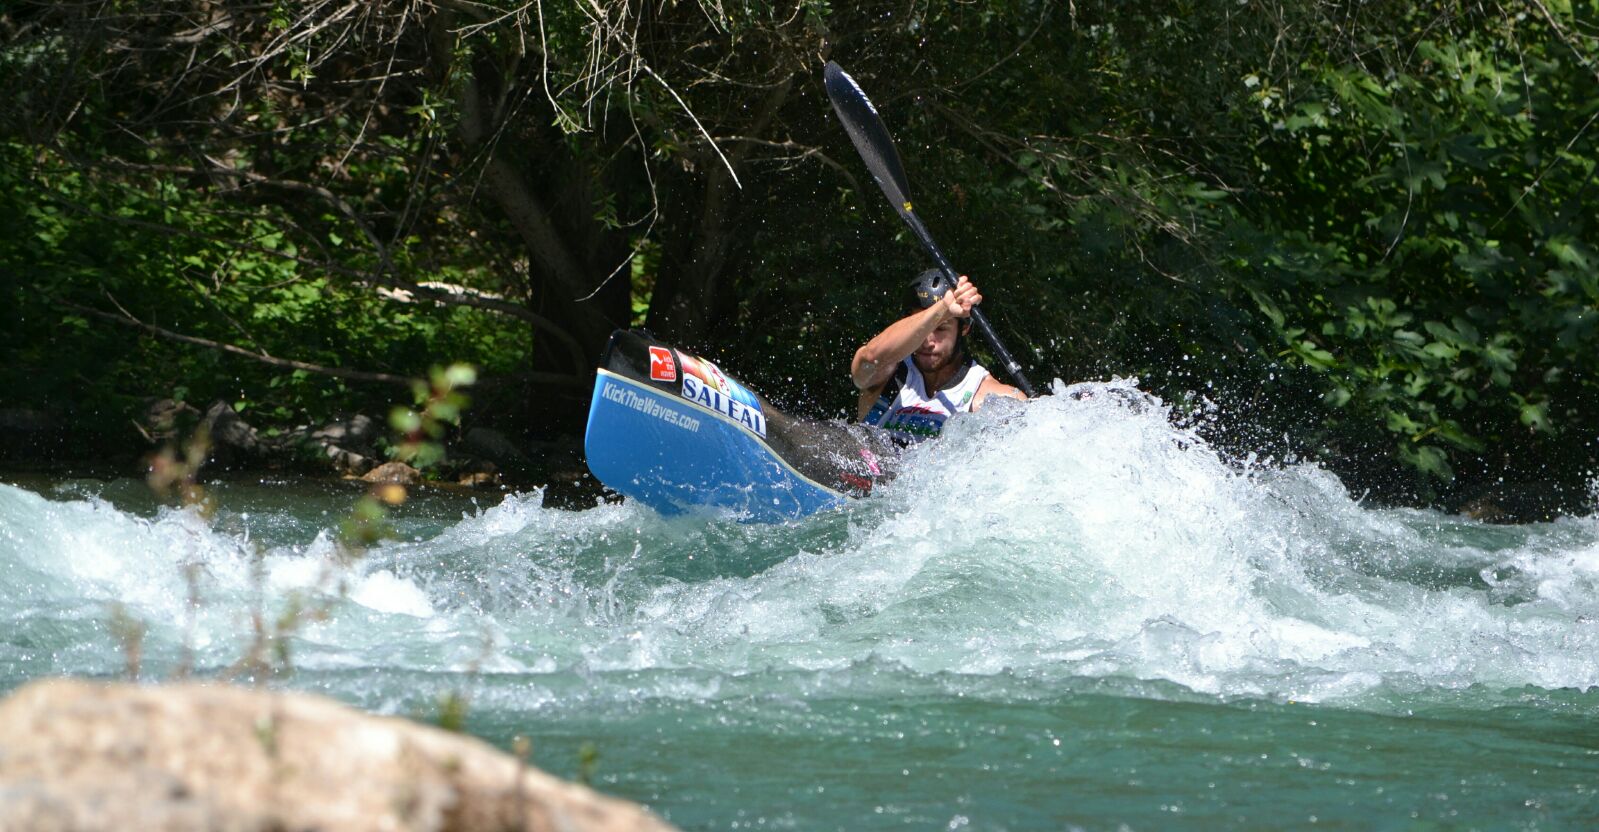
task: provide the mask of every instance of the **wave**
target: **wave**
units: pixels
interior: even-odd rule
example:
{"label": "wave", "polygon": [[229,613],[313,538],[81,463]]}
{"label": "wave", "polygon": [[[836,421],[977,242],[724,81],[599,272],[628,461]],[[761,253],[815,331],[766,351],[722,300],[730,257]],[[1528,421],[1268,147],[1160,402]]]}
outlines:
{"label": "wave", "polygon": [[1488,687],[1591,688],[1599,681],[1599,526],[1589,517],[1521,527],[1493,527],[1433,512],[1365,508],[1318,467],[1231,463],[1128,381],[1055,387],[1055,395],[1024,403],[999,402],[951,425],[945,439],[912,449],[901,476],[870,498],[799,524],[774,528],[665,518],[628,504],[575,512],[542,508],[537,491],[421,527],[346,564],[331,543],[346,493],[254,507],[241,495],[225,523],[173,508],[142,515],[78,493],[46,495],[0,484],[0,618],[10,630],[0,660],[14,676],[114,672],[121,658],[105,622],[112,604],[147,622],[153,660],[173,662],[184,645],[215,668],[239,655],[253,621],[291,607],[320,609],[293,634],[296,663],[309,669],[508,673],[546,682],[616,678],[614,695],[632,695],[645,678],[652,696],[704,697],[716,691],[862,685],[889,677],[902,689],[920,684],[1038,692],[1096,683],[1173,686],[1203,695],[1332,701]]}

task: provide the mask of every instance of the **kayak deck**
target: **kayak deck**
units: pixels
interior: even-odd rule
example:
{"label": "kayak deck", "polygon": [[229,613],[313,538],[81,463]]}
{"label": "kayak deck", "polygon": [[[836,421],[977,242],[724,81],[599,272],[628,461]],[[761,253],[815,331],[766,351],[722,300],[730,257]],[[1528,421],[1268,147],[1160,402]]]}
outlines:
{"label": "kayak deck", "polygon": [[670,347],[638,331],[618,330],[612,337],[597,373],[584,444],[590,469],[604,485],[663,514],[699,513],[734,517],[747,522],[785,522],[843,505],[849,497],[863,495],[888,474],[883,465],[893,460],[896,448],[887,440],[864,426],[791,418],[704,359]]}

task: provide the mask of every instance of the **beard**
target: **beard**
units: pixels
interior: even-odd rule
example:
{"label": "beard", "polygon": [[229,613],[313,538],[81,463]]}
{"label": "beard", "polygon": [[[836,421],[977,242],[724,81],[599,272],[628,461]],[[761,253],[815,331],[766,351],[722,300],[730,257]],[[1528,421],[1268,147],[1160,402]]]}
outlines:
{"label": "beard", "polygon": [[913,355],[913,361],[917,367],[924,375],[942,370],[956,363],[961,357],[962,353],[957,342],[950,352],[942,356],[931,356],[918,353]]}

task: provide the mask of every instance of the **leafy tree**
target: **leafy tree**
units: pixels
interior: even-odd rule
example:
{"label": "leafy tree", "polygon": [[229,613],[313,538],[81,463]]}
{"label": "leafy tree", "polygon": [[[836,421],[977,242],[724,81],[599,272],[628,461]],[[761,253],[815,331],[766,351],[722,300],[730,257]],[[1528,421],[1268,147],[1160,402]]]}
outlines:
{"label": "leafy tree", "polygon": [[635,323],[720,360],[788,407],[836,415],[850,402],[843,361],[898,309],[898,288],[926,263],[860,167],[819,86],[822,60],[836,57],[872,92],[903,153],[922,212],[958,265],[983,285],[990,315],[1037,377],[1136,374],[1172,400],[1220,402],[1219,442],[1312,455],[1383,498],[1453,501],[1499,478],[1552,480],[1581,492],[1594,464],[1596,256],[1592,218],[1599,42],[1594,2],[1514,4],[1170,0],[1142,3],[999,0],[962,4],[689,2],[237,4],[166,0],[85,6],[21,2],[0,13],[0,208],[19,220],[0,230],[6,299],[7,388],[120,423],[140,397],[182,388],[194,397],[226,396],[284,420],[390,397],[374,390],[450,358],[482,368],[474,412],[540,434],[578,431],[595,359],[611,328]]}

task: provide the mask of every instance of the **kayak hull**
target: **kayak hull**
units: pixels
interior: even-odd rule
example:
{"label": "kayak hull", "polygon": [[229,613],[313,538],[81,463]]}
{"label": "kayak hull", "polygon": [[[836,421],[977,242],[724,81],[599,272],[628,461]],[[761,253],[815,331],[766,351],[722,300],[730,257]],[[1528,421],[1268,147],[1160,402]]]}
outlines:
{"label": "kayak hull", "polygon": [[708,361],[669,347],[639,332],[617,331],[596,374],[585,439],[588,469],[606,486],[665,515],[706,514],[760,523],[791,521],[843,505],[852,497],[868,492],[874,480],[883,476],[882,454],[892,455],[892,446],[860,427],[790,418]]}

